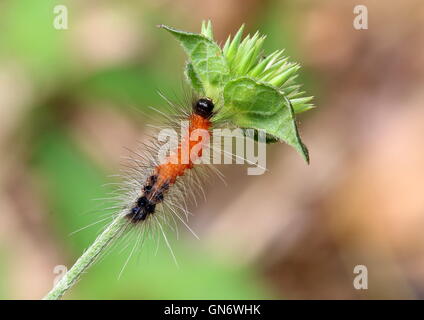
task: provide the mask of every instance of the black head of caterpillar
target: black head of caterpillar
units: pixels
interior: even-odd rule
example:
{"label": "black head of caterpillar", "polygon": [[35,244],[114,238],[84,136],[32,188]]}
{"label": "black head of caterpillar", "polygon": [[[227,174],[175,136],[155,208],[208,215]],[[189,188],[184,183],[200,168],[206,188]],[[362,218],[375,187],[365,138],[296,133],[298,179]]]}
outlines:
{"label": "black head of caterpillar", "polygon": [[208,119],[212,117],[214,113],[213,114],[214,105],[211,99],[207,98],[201,98],[194,102],[193,105],[193,112],[198,115],[204,118]]}

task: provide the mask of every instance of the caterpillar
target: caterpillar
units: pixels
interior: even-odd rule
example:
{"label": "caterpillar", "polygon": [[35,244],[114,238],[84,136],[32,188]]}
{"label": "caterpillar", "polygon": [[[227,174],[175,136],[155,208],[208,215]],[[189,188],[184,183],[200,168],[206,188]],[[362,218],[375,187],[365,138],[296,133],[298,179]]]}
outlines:
{"label": "caterpillar", "polygon": [[[203,146],[202,141],[197,141],[189,138],[195,130],[202,130],[209,131],[212,124],[210,120],[213,115],[214,105],[211,99],[207,98],[201,98],[193,103],[192,113],[189,117],[189,127],[187,136],[182,137],[182,141],[178,146],[177,150],[166,159],[165,163],[160,164],[155,167],[152,174],[145,180],[141,188],[139,196],[125,217],[133,224],[137,224],[145,220],[151,215],[155,213],[157,205],[163,202],[169,190],[176,182],[179,177],[184,175],[186,171],[192,169],[194,165],[194,161],[202,156]],[[193,157],[189,157],[188,162],[184,163],[183,149],[182,145],[186,140],[188,143],[188,154],[191,156],[194,146],[200,143],[200,147]]]}

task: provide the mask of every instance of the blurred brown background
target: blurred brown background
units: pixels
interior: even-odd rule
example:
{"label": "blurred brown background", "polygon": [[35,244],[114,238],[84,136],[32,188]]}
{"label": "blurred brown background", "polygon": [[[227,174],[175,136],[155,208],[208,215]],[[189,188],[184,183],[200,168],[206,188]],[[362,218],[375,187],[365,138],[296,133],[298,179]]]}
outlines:
{"label": "blurred brown background", "polygon": [[[249,33],[258,30],[267,35],[267,50],[286,48],[286,53],[303,66],[301,72],[305,90],[315,97],[317,108],[299,117],[302,138],[310,149],[311,165],[307,167],[298,155],[286,145],[273,145],[268,148],[268,172],[262,176],[248,176],[240,166],[221,166],[229,186],[224,187],[219,180],[205,187],[209,198],[194,208],[190,224],[200,237],[200,242],[182,228],[180,238],[171,240],[181,267],[176,268],[166,248],[161,248],[157,255],[149,248],[130,264],[121,279],[116,279],[126,258],[126,253],[112,252],[90,271],[66,298],[247,298],[422,299],[424,294],[424,198],[423,194],[424,134],[424,4],[421,0],[387,1],[288,0],[284,1],[239,0],[183,1],[148,0],[119,3],[115,1],[11,1],[0,2],[0,298],[40,299],[53,285],[55,265],[70,266],[101,230],[100,224],[74,234],[69,233],[98,220],[102,213],[94,199],[104,197],[107,191],[101,185],[111,181],[107,176],[119,172],[121,158],[143,138],[147,121],[142,114],[151,105],[159,107],[166,103],[155,93],[158,89],[171,96],[180,90],[185,57],[177,42],[154,25],[164,23],[184,30],[199,31],[201,20],[211,18],[216,38],[222,42],[244,22]],[[69,9],[68,30],[55,30],[53,7],[64,3]],[[353,9],[357,4],[367,5],[369,17],[368,30],[355,30]],[[365,265],[368,269],[368,290],[356,290],[353,286],[355,265]]]}

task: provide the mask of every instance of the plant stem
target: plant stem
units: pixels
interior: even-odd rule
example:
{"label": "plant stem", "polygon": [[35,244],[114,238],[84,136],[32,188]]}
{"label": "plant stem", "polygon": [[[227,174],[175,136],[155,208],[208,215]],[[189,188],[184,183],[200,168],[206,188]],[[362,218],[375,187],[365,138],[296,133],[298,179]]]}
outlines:
{"label": "plant stem", "polygon": [[83,272],[85,272],[97,259],[101,254],[105,248],[109,246],[112,242],[124,229],[128,222],[120,213],[111,223],[96,239],[93,243],[80,257],[71,268],[63,277],[43,299],[46,300],[59,300],[66,292],[69,289],[77,282]]}

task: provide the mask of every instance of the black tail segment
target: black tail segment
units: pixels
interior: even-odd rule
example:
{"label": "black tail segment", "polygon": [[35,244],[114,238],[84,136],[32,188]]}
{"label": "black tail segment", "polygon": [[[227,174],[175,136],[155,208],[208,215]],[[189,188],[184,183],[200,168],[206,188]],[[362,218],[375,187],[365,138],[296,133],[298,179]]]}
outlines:
{"label": "black tail segment", "polygon": [[138,198],[136,204],[131,208],[129,212],[126,216],[132,223],[136,224],[140,222],[145,220],[150,214],[154,214],[157,204],[163,201],[164,197],[164,193],[169,189],[169,184],[170,183],[166,182],[160,186],[157,185],[157,175],[153,175],[148,178],[146,183],[143,188],[143,195]]}
{"label": "black tail segment", "polygon": [[133,223],[137,223],[146,219],[149,214],[153,214],[155,210],[156,204],[151,202],[146,196],[143,196],[138,199],[136,204],[130,211],[127,215],[127,218]]}

